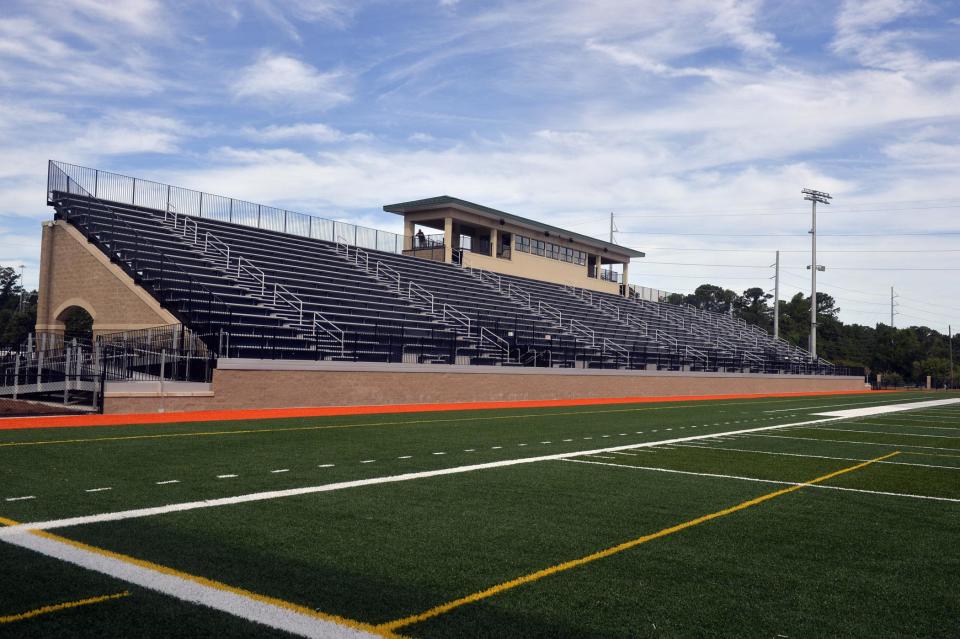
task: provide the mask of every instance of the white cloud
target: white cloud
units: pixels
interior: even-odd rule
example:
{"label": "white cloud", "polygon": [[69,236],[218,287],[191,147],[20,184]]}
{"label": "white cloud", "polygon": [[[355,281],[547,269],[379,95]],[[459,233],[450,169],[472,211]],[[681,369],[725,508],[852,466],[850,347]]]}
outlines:
{"label": "white cloud", "polygon": [[4,72],[8,77],[7,83],[15,85],[21,90],[28,88],[55,95],[70,94],[145,94],[157,92],[164,88],[165,83],[158,78],[146,55],[129,40],[117,39],[116,34],[92,39],[87,46],[75,46],[66,42],[71,38],[89,39],[92,34],[85,32],[79,36],[58,27],[70,23],[58,15],[51,27],[40,19],[25,17],[0,18],[0,60],[4,60]]}
{"label": "white cloud", "polygon": [[252,0],[251,4],[255,10],[279,27],[288,37],[297,42],[301,42],[302,38],[296,24],[297,22],[318,23],[325,23],[342,29],[350,19],[355,8],[355,3],[341,0]]}
{"label": "white cloud", "polygon": [[181,140],[187,132],[187,127],[181,122],[172,118],[140,112],[118,112],[91,123],[78,137],[68,144],[79,150],[105,155],[141,153],[172,153],[177,151]]}
{"label": "white cloud", "polygon": [[289,125],[271,125],[260,129],[252,128],[244,128],[244,133],[252,139],[268,142],[299,140],[325,144],[348,141],[353,142],[369,141],[375,138],[370,133],[361,132],[347,133],[322,123],[300,123]]}
{"label": "white cloud", "polygon": [[155,0],[126,0],[106,3],[99,0],[70,0],[64,1],[46,2],[68,20],[86,19],[96,23],[104,23],[115,25],[124,33],[134,33],[140,35],[156,35],[164,29],[171,14],[168,7]]}
{"label": "white cloud", "polygon": [[949,74],[955,75],[960,68],[956,60],[944,62],[931,60],[914,46],[914,42],[927,36],[903,29],[892,29],[888,26],[900,19],[931,13],[932,7],[921,0],[846,0],[835,20],[836,34],[831,44],[832,50],[840,55],[851,56],[865,66],[874,68],[908,72],[917,76],[934,77]]}
{"label": "white cloud", "polygon": [[322,72],[307,63],[287,55],[263,52],[254,63],[240,70],[238,76],[231,86],[232,93],[236,99],[250,99],[255,101],[287,103],[305,110],[324,110],[350,100],[346,74],[341,71]]}
{"label": "white cloud", "polygon": [[704,77],[709,78],[716,77],[722,72],[718,70],[687,67],[675,67],[659,62],[631,49],[615,45],[598,43],[592,40],[588,40],[585,45],[585,49],[603,54],[618,64],[637,68],[645,72],[666,77],[676,78],[683,77]]}

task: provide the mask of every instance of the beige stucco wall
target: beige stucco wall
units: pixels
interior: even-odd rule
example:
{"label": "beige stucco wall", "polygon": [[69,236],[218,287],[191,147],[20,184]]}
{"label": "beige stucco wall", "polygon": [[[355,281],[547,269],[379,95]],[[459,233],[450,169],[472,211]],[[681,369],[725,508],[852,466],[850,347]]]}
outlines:
{"label": "beige stucco wall", "polygon": [[105,400],[105,412],[114,413],[259,408],[437,403],[554,399],[716,395],[721,394],[754,394],[864,390],[864,379],[857,377],[795,376],[693,373],[670,373],[647,371],[594,371],[519,369],[504,369],[481,367],[424,367],[398,365],[340,364],[331,368],[320,365],[314,370],[295,370],[309,366],[294,362],[260,362],[243,369],[219,369],[214,372],[213,394],[168,397],[109,394]]}
{"label": "beige stucco wall", "polygon": [[57,318],[72,305],[84,308],[93,318],[94,333],[138,329],[178,323],[176,317],[162,308],[156,300],[94,246],[86,241],[82,234],[64,221],[44,222],[42,233],[39,294],[36,330],[41,331],[61,331],[65,325]]}
{"label": "beige stucco wall", "polygon": [[620,290],[619,284],[587,276],[587,267],[518,251],[512,247],[510,260],[486,256],[468,251],[464,252],[463,265],[469,267],[474,267],[504,274],[523,277],[559,284],[570,285],[590,290],[618,294]]}
{"label": "beige stucco wall", "polygon": [[[482,255],[468,251],[464,251],[464,265],[506,274],[562,284],[568,284],[592,290],[617,294],[621,291],[618,283],[588,277],[587,265],[577,265],[534,254],[516,251],[515,235],[524,235],[531,238],[550,242],[598,256],[628,263],[630,257],[623,255],[603,254],[596,249],[564,237],[555,235],[548,236],[508,223],[502,225],[492,224],[491,220],[463,211],[447,208],[405,214],[405,228],[409,228],[412,236],[413,223],[451,219],[473,226],[493,230],[491,241],[495,240],[496,233],[506,232],[512,235],[510,260]],[[450,248],[447,242],[447,261],[450,261]],[[453,234],[448,230],[447,235]]]}

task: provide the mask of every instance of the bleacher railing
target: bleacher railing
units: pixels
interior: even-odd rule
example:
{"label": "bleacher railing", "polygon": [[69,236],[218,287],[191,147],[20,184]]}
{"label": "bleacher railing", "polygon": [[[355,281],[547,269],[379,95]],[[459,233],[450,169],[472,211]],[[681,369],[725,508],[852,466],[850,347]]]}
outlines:
{"label": "bleacher railing", "polygon": [[[72,223],[86,238],[119,264],[135,281],[143,286],[166,308],[191,327],[205,334],[212,334],[231,327],[233,322],[232,311],[223,299],[156,249],[134,229],[124,222],[108,204],[93,195],[51,161],[48,167],[48,203],[57,205],[59,214]],[[72,195],[81,196],[86,201],[73,205],[60,206],[62,199]]]}
{"label": "bleacher railing", "polygon": [[[51,164],[94,197],[106,201],[152,209],[181,216],[193,216],[331,242],[342,236],[353,246],[394,253],[402,253],[405,239],[399,234],[236,199],[67,163],[50,160]],[[48,199],[53,186],[48,183]]]}

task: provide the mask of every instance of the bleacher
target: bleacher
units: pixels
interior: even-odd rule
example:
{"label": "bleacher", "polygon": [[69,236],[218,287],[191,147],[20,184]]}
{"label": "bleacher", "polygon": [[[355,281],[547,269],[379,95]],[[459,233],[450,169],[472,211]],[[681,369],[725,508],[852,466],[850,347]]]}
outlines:
{"label": "bleacher", "polygon": [[717,370],[747,372],[832,372],[832,367],[821,360],[812,363],[804,351],[727,315],[472,269],[391,252],[360,248],[343,238],[329,241],[179,213],[175,211],[96,198],[68,178],[55,180],[48,196],[57,216],[73,225],[123,268],[222,357],[248,357],[282,359],[343,359],[364,361],[686,370]]}

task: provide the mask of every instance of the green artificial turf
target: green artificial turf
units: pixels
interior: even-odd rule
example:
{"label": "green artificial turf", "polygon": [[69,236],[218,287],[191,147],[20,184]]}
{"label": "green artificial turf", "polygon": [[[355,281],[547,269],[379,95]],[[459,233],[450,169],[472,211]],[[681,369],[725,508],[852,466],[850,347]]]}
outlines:
{"label": "green artificial turf", "polygon": [[[900,449],[897,457],[829,480],[829,485],[867,491],[960,499],[960,446],[959,410],[933,408],[901,413],[643,449],[529,464],[57,530],[66,537],[370,624],[391,621],[552,565],[565,562],[782,488],[780,484],[704,474],[800,483]],[[403,635],[422,637],[855,636],[958,636],[960,503],[810,487],[400,629]],[[939,393],[824,397],[461,412],[0,432],[0,496],[35,495],[33,500],[0,502],[0,517],[32,521],[571,451],[579,451],[806,421],[820,411],[949,397]],[[0,541],[0,565],[16,576],[0,587],[0,616],[42,605],[131,589],[131,597],[0,627],[21,636],[276,636],[276,632],[8,546]],[[131,439],[108,438],[211,433],[210,435]]]}

